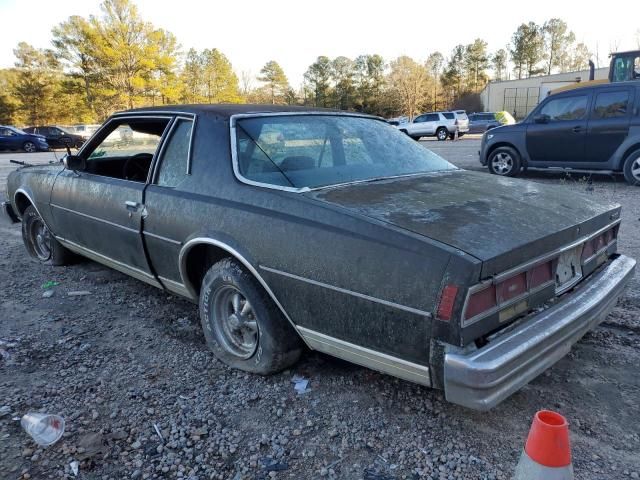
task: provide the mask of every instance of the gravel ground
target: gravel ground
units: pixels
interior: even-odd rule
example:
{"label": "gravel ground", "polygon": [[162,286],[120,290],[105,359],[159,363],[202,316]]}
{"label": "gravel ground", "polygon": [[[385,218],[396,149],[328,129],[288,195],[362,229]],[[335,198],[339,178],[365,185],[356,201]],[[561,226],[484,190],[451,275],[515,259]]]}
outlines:
{"label": "gravel ground", "polygon": [[[316,353],[308,352],[292,370],[266,378],[248,375],[225,367],[207,350],[199,324],[196,306],[87,260],[71,267],[47,267],[28,261],[22,245],[19,226],[0,226],[0,371],[0,404],[11,412],[0,417],[0,479],[36,478],[122,479],[127,478],[244,479],[283,478],[308,479],[510,479],[536,409],[555,409],[569,418],[576,479],[640,478],[640,379],[636,372],[640,359],[640,300],[638,279],[603,325],[585,336],[565,359],[489,413],[477,413],[445,402],[442,393],[405,382]],[[624,204],[620,251],[640,258],[639,190],[605,177],[589,180],[530,173],[529,180],[556,184]],[[63,439],[47,449],[37,448],[13,418],[29,411],[60,413],[67,422]],[[460,167],[479,168],[475,154],[479,140],[467,137],[457,142],[421,142]],[[11,168],[8,158],[48,161],[48,154],[0,154],[0,181]],[[291,380],[297,374],[310,380],[308,392],[298,395]],[[52,297],[43,297],[43,283],[57,281]],[[79,474],[75,478],[68,464],[79,461]],[[68,296],[72,291],[90,291],[90,295]]]}

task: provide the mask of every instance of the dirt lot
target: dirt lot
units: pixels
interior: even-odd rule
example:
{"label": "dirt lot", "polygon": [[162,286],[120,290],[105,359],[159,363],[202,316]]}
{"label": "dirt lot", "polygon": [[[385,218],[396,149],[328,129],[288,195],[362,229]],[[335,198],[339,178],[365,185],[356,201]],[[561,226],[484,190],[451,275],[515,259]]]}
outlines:
{"label": "dirt lot", "polygon": [[[570,418],[576,479],[640,478],[640,420],[640,290],[638,279],[603,325],[583,338],[569,356],[489,413],[478,413],[445,403],[441,393],[311,352],[291,370],[265,379],[233,371],[216,361],[206,348],[194,305],[89,261],[65,268],[44,267],[28,260],[23,249],[19,226],[2,226],[0,232],[0,407],[7,405],[12,413],[0,417],[0,478],[63,478],[110,479],[135,478],[241,479],[284,478],[306,479],[327,478],[380,480],[397,479],[510,479],[535,410],[553,408]],[[594,177],[592,181],[546,174],[530,174],[531,181],[550,183],[624,205],[620,251],[640,259],[640,189],[626,186],[620,178]],[[37,449],[13,418],[30,410],[63,414],[67,422],[65,437],[51,448]],[[477,168],[478,140],[466,137],[458,142],[422,142],[460,167]],[[0,159],[0,189],[4,190],[9,158],[27,159],[27,154],[1,154]],[[310,391],[298,396],[290,380],[296,373],[310,379]],[[51,298],[44,298],[42,286],[47,281],[59,282]],[[80,473],[74,477],[68,464],[78,459]],[[67,292],[87,290],[91,295],[70,297]],[[35,154],[31,158],[47,161],[47,154]]]}

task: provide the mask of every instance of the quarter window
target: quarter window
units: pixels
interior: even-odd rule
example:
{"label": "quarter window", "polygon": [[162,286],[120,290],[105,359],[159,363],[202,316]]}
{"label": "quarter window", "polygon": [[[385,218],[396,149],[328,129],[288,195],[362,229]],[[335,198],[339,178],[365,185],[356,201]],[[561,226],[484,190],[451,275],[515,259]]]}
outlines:
{"label": "quarter window", "polygon": [[444,113],[442,114],[446,119],[450,120],[454,120],[455,116],[454,117],[454,113]]}
{"label": "quarter window", "polygon": [[176,124],[172,130],[166,146],[162,152],[159,167],[159,171],[157,179],[157,184],[161,186],[175,187],[187,176],[189,151],[193,122],[186,119],[178,119]]}
{"label": "quarter window", "polygon": [[583,118],[586,112],[588,96],[584,95],[579,96],[565,97],[551,100],[544,105],[540,112],[540,114],[548,116],[550,121],[558,121],[577,120]]}
{"label": "quarter window", "polygon": [[620,91],[618,92],[605,92],[597,95],[593,113],[593,118],[608,118],[623,117],[627,115],[627,108],[629,97],[628,91]]}

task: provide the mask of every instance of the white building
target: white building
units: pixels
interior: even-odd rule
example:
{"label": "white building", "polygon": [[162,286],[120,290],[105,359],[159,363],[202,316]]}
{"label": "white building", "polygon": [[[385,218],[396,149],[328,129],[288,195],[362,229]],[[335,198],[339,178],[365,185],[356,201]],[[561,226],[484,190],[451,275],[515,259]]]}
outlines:
{"label": "white building", "polygon": [[[480,94],[485,110],[490,112],[501,111],[507,111],[518,119],[524,118],[540,101],[546,97],[551,90],[577,82],[589,80],[589,70],[571,72],[542,76],[538,76],[522,79],[490,82]],[[608,79],[609,68],[601,68],[594,71],[594,79]]]}

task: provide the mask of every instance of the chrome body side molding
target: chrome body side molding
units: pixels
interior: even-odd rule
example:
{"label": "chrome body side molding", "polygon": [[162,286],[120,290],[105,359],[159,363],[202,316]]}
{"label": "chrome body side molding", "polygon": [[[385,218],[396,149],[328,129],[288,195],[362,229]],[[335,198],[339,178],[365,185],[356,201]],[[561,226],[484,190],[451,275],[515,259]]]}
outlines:
{"label": "chrome body side molding", "polygon": [[431,387],[429,366],[420,365],[335,338],[299,326],[297,329],[301,336],[312,349],[388,374],[409,381]]}
{"label": "chrome body side molding", "polygon": [[206,244],[215,246],[224,250],[244,265],[261,285],[294,329],[296,326],[269,286],[256,269],[246,258],[231,246],[218,240],[206,237],[197,237],[186,242],[180,251],[178,260],[179,264],[179,270],[182,282],[188,293],[188,297],[195,301],[198,301],[198,296],[193,285],[189,282],[186,270],[186,260],[188,252],[195,246],[201,244]]}
{"label": "chrome body side molding", "polygon": [[429,312],[382,299],[346,289],[310,279],[262,265],[259,267],[263,270],[290,278],[321,287],[356,297],[373,302],[381,304],[385,306],[401,310],[418,315],[430,318],[433,315]]}
{"label": "chrome body side molding", "polygon": [[182,283],[171,280],[162,276],[158,276],[158,278],[163,285],[164,285],[166,289],[174,293],[184,297],[191,298],[190,294],[186,287]]}
{"label": "chrome body side molding", "polygon": [[99,253],[58,236],[54,236],[63,246],[76,253],[135,278],[158,288],[162,289],[163,287],[155,278],[154,276],[144,271],[127,265],[121,262],[112,259]]}

